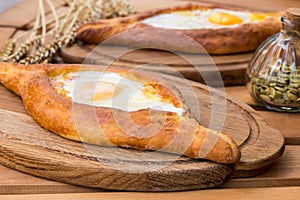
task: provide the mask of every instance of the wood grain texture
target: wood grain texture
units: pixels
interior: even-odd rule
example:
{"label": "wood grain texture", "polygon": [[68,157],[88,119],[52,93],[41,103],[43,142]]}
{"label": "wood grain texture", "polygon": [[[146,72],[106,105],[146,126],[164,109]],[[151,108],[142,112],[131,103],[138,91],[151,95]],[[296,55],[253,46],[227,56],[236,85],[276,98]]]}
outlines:
{"label": "wood grain texture", "polygon": [[283,156],[279,159],[272,165],[271,165],[269,169],[262,173],[254,177],[248,178],[236,178],[230,180],[221,187],[224,188],[250,188],[269,187],[296,186],[300,186],[300,156],[298,152],[300,151],[300,145],[287,145],[285,150]]}
{"label": "wood grain texture", "polygon": [[0,180],[0,194],[32,194],[37,193],[35,194],[50,193],[68,193],[89,192],[100,192],[100,189],[96,189],[85,187],[81,187],[62,183],[48,180],[41,178],[33,176],[10,169],[1,165],[0,168],[1,179]]}
{"label": "wood grain texture", "polygon": [[58,200],[62,199],[67,200],[94,200],[105,199],[107,200],[122,199],[141,200],[139,199],[158,200],[162,199],[167,200],[186,200],[187,198],[190,200],[213,200],[228,200],[237,199],[250,200],[257,199],[272,200],[279,200],[283,199],[288,200],[294,200],[299,198],[300,192],[300,187],[278,187],[276,188],[264,188],[230,189],[217,189],[197,191],[180,192],[176,192],[154,193],[138,193],[122,192],[114,193],[110,192],[100,193],[88,193],[66,194],[55,194],[15,195],[10,195],[0,196],[0,198],[4,198],[7,200],[19,200],[28,199],[32,200],[49,199],[53,199]]}
{"label": "wood grain texture", "polygon": [[[151,191],[168,191],[205,188],[219,186],[227,180],[229,175],[236,177],[252,176],[259,173],[280,157],[283,151],[284,139],[281,133],[271,128],[251,109],[244,104],[225,96],[225,94],[211,88],[209,89],[205,86],[198,83],[192,82],[193,90],[187,90],[184,80],[173,76],[161,75],[175,85],[177,85],[193,114],[199,119],[201,124],[211,127],[212,121],[217,126],[223,127],[222,130],[234,138],[240,146],[242,154],[241,162],[236,167],[235,172],[233,166],[223,165],[205,161],[191,159],[174,155],[157,152],[144,152],[120,148],[109,148],[83,144],[65,139],[47,131],[37,124],[26,114],[0,109],[0,162],[4,165],[31,174],[53,180],[86,186],[118,190]],[[196,94],[199,106],[190,101]],[[224,102],[224,111],[220,102]],[[149,171],[144,169],[155,169]]]}
{"label": "wood grain texture", "polygon": [[252,107],[260,111],[257,112],[265,119],[265,121],[272,127],[273,127],[278,130],[281,131],[284,136],[286,141],[285,140],[286,145],[300,145],[300,135],[298,129],[298,124],[300,123],[299,114],[297,113],[288,113],[272,111],[269,111],[265,108],[259,105],[252,99],[250,94],[246,87],[247,86],[236,86],[232,87],[226,87],[226,91],[227,93],[235,98],[240,100],[246,103]]}
{"label": "wood grain texture", "polygon": [[285,137],[286,142],[286,145],[300,145],[300,136],[298,128],[300,121],[299,117],[299,113],[281,113],[275,112],[261,111],[260,114],[266,121],[269,125],[275,128],[283,133]]}
{"label": "wood grain texture", "polygon": [[[299,178],[300,172],[300,157],[298,153],[300,150],[300,146],[296,145],[288,145],[282,157],[272,165],[269,169],[262,173],[254,177],[246,178],[239,178],[231,179],[220,187],[223,188],[230,188],[232,189],[245,188],[278,187],[296,186],[300,186]],[[0,180],[0,194],[32,194],[67,193],[90,192],[108,192],[103,190],[98,189],[94,189],[83,187],[79,187],[52,181],[47,180],[32,176],[7,168],[3,166],[0,166],[0,177],[2,177]],[[124,194],[123,198],[127,197]]]}
{"label": "wood grain texture", "polygon": [[[70,47],[63,48],[60,55],[65,63],[73,63],[100,64],[131,67],[132,68],[140,68],[147,70],[178,76],[183,76],[187,79],[213,86],[232,85],[240,85],[245,83],[245,73],[252,54],[253,53],[248,53],[229,55],[210,56],[206,54],[188,54],[177,52],[171,52],[155,50],[135,49],[131,49],[126,47],[112,46],[102,44],[98,45],[87,45],[83,44],[81,45],[74,45]],[[213,77],[221,75],[222,80],[218,81]]]}

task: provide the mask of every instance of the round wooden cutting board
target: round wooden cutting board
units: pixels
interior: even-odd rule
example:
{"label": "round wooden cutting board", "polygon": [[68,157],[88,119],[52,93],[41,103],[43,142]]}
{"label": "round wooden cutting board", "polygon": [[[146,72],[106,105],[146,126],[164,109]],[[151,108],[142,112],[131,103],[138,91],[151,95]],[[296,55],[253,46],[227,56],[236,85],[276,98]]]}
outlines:
{"label": "round wooden cutting board", "polygon": [[[114,190],[141,191],[167,191],[186,190],[216,187],[222,184],[231,177],[246,177],[256,175],[269,166],[282,155],[284,148],[284,138],[280,132],[268,126],[264,120],[259,116],[250,107],[243,103],[227,96],[222,91],[213,89],[195,82],[188,82],[192,89],[187,90],[185,80],[174,76],[166,75],[161,75],[180,89],[193,115],[198,119],[200,123],[206,126],[216,125],[233,138],[239,144],[242,155],[240,163],[235,166],[215,163],[203,160],[199,160],[158,152],[142,151],[113,147],[109,148],[84,144],[65,139],[40,127],[31,117],[24,112],[16,111],[24,109],[20,99],[0,85],[0,103],[13,102],[14,108],[0,109],[0,163],[11,168],[30,174],[49,179],[79,185]],[[198,102],[191,101],[195,95]]]}
{"label": "round wooden cutting board", "polygon": [[[209,86],[232,85],[237,85],[244,84],[246,80],[245,75],[248,64],[253,52],[240,54],[226,55],[191,54],[149,49],[134,49],[126,47],[115,46],[103,44],[99,45],[78,44],[63,48],[60,55],[65,63],[108,64],[112,62],[115,66],[140,67],[144,69],[178,76],[178,72],[187,79],[206,84],[203,75],[208,76],[214,76],[215,72],[220,73],[223,82],[211,82]],[[141,66],[147,64],[152,66]]]}

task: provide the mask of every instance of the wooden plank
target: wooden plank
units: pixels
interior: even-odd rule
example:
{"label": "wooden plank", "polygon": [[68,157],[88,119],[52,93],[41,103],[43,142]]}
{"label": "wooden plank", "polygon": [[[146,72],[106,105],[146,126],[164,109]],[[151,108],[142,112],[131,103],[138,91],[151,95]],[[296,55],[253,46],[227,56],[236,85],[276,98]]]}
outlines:
{"label": "wooden plank", "polygon": [[227,93],[231,96],[244,102],[261,111],[257,112],[263,117],[270,126],[275,128],[280,131],[284,135],[286,140],[286,144],[297,145],[295,144],[300,145],[300,133],[298,130],[298,123],[300,123],[300,118],[298,113],[287,113],[272,111],[267,111],[269,110],[263,108],[253,101],[249,92],[246,87],[247,86],[236,86],[232,87],[227,87],[225,88]]}
{"label": "wooden plank", "polygon": [[0,194],[32,194],[37,193],[35,194],[54,193],[62,193],[93,192],[97,191],[98,192],[103,190],[85,187],[81,187],[52,181],[37,177],[26,174],[0,165]]}
{"label": "wooden plank", "polygon": [[254,188],[265,187],[300,186],[300,157],[299,153],[300,149],[300,145],[287,145],[284,153],[282,157],[277,161],[267,170],[261,174],[257,176],[249,178],[236,178],[230,180],[221,187],[225,188],[247,188],[252,187]]}
{"label": "wooden plank", "polygon": [[1,177],[0,182],[0,194],[23,194],[42,193],[46,193],[55,192],[53,193],[65,192],[69,191],[70,192],[77,192],[81,190],[86,190],[82,192],[91,191],[93,190],[91,189],[69,185],[52,181],[48,181],[48,180],[28,175],[27,174],[12,170],[3,166],[0,166]]}
{"label": "wooden plank", "polygon": [[[112,45],[88,45],[81,45],[83,46],[76,45],[66,48],[67,53],[74,56],[83,57],[83,58],[77,60],[82,60],[89,55],[92,51],[94,55],[90,57],[96,60],[98,55],[101,59],[105,58],[129,63],[148,64],[150,63],[155,64],[159,64],[163,65],[172,66],[193,67],[190,65],[203,66],[208,67],[212,65],[228,65],[228,67],[237,63],[248,63],[253,53],[244,53],[232,55],[213,55],[211,56],[207,54],[189,54],[185,53],[151,50],[147,50],[143,49]],[[75,54],[79,51],[84,54]]]}
{"label": "wooden plank", "polygon": [[[220,187],[222,188],[251,188],[287,186],[300,186],[300,156],[298,152],[300,151],[300,146],[288,145],[282,157],[276,162],[268,170],[257,176],[249,178],[237,178],[230,180],[225,184]],[[58,193],[65,192],[63,193],[82,192],[98,192],[103,190],[75,186],[47,180],[29,175],[7,168],[3,166],[0,166],[0,177],[2,177],[0,180],[0,194],[31,194],[35,193],[37,194]]]}
{"label": "wooden plank", "polygon": [[227,93],[235,98],[240,100],[245,103],[249,105],[254,105],[256,104],[253,100],[251,96],[249,91],[245,85],[241,85],[243,86],[237,86],[227,87],[225,88],[226,92]]}
{"label": "wooden plank", "polygon": [[261,111],[259,113],[266,121],[270,126],[282,132],[282,133],[285,137],[286,141],[284,142],[288,145],[300,145],[300,134],[299,130],[300,118],[299,113],[283,113],[272,111],[273,112]]}
{"label": "wooden plank", "polygon": [[16,185],[5,187],[1,187],[0,190],[0,200],[2,195],[11,195],[16,194],[14,195],[25,194],[49,194],[54,193],[52,194],[67,193],[79,193],[84,192],[88,193],[97,192],[101,192],[101,190],[99,189],[86,188],[84,187],[74,186],[66,184],[50,184],[46,186],[44,185],[27,185],[19,184],[21,185]]}
{"label": "wooden plank", "polygon": [[7,200],[19,200],[28,199],[32,200],[49,199],[54,199],[61,200],[59,199],[70,200],[97,200],[101,199],[110,200],[124,199],[137,200],[143,199],[152,200],[158,200],[162,199],[167,200],[187,200],[185,199],[194,200],[213,200],[229,200],[236,199],[251,200],[255,199],[274,200],[279,200],[283,199],[288,200],[294,200],[299,198],[300,194],[300,187],[278,187],[276,188],[269,188],[227,189],[219,189],[196,191],[179,192],[151,193],[145,193],[121,192],[93,193],[88,193],[66,194],[53,194],[31,195],[10,195],[0,196],[0,198],[3,198]]}
{"label": "wooden plank", "polygon": [[[300,157],[298,153],[300,150],[300,146],[296,146],[288,145],[284,154],[270,169],[259,175],[251,178],[233,179],[221,187],[228,188],[235,188],[264,187],[287,186],[300,186]],[[74,192],[93,192],[98,191],[92,189],[72,186],[42,179],[34,177],[15,171],[9,169],[4,167],[0,167],[0,176],[3,177],[0,182],[0,194],[40,193],[59,193],[65,191],[65,193]]]}
{"label": "wooden plank", "polygon": [[[0,15],[0,26],[23,28],[24,26],[34,20],[36,16],[37,4],[38,0],[23,0],[23,1],[17,4],[13,7]],[[55,7],[59,7],[65,4],[64,0],[52,0]],[[49,12],[50,9],[46,5],[45,12]]]}
{"label": "wooden plank", "polygon": [[[230,85],[245,84],[245,74],[247,66],[247,63],[250,59],[252,53],[238,54],[230,56],[227,55],[211,56],[203,54],[187,54],[181,53],[177,54],[165,51],[133,49],[126,47],[103,45],[78,45],[76,44],[70,47],[63,47],[60,54],[65,63],[83,63],[104,64],[106,65],[112,62],[112,65],[133,68],[142,68],[147,70],[179,76],[183,76],[190,80],[207,84],[211,86]],[[207,83],[203,77],[210,77],[209,79],[210,83]],[[222,79],[210,78],[219,76],[221,74]]]}

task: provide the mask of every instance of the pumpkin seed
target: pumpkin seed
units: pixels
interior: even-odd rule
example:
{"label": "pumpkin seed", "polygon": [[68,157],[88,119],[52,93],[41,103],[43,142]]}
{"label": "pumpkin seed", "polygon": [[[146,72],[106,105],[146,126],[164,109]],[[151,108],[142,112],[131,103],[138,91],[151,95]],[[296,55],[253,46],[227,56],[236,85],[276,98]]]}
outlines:
{"label": "pumpkin seed", "polygon": [[274,99],[275,98],[276,90],[272,87],[271,86],[268,90],[269,97],[272,99]]}
{"label": "pumpkin seed", "polygon": [[292,88],[288,88],[288,91],[295,95],[299,94],[298,93],[298,89]]}
{"label": "pumpkin seed", "polygon": [[274,99],[273,103],[274,101],[274,104],[284,104],[285,100],[281,98],[277,98],[279,99]]}
{"label": "pumpkin seed", "polygon": [[289,91],[286,93],[286,95],[290,101],[295,102],[296,102],[297,98],[297,96]]}
{"label": "pumpkin seed", "polygon": [[277,99],[282,97],[282,92],[278,91],[275,92],[275,97],[273,98]]}
{"label": "pumpkin seed", "polygon": [[271,100],[269,96],[265,95],[259,95],[260,99],[261,99],[266,102],[271,102]]}
{"label": "pumpkin seed", "polygon": [[283,99],[288,103],[292,102],[291,101],[287,95],[287,93],[284,93],[283,95]]}
{"label": "pumpkin seed", "polygon": [[300,69],[295,70],[288,66],[282,67],[282,71],[278,72],[279,68],[278,66],[272,66],[272,74],[267,78],[263,76],[252,78],[251,83],[252,83],[253,91],[255,94],[256,98],[258,98],[265,102],[273,104],[281,105],[290,104],[297,105],[294,103],[300,103]]}
{"label": "pumpkin seed", "polygon": [[296,84],[300,84],[300,78],[296,77],[298,78],[292,78],[290,81],[291,83]]}
{"label": "pumpkin seed", "polygon": [[287,91],[287,87],[286,86],[284,87],[275,86],[275,89],[278,91],[282,92],[286,92]]}
{"label": "pumpkin seed", "polygon": [[299,84],[295,83],[290,83],[290,85],[289,86],[293,88],[299,88],[300,86]]}

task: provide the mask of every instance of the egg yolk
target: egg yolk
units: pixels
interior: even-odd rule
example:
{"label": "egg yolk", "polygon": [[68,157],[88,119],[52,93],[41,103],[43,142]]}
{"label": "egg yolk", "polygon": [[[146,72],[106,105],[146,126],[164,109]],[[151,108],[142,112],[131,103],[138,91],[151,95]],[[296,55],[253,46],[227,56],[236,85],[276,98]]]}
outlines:
{"label": "egg yolk", "polygon": [[221,25],[227,25],[242,24],[243,22],[243,20],[239,17],[231,14],[219,12],[217,13],[212,13],[214,14],[210,15],[209,20],[212,24],[213,23]]}
{"label": "egg yolk", "polygon": [[253,21],[257,21],[261,22],[267,19],[269,16],[264,14],[251,14],[251,20]]}
{"label": "egg yolk", "polygon": [[101,101],[111,99],[117,95],[118,93],[118,91],[117,86],[112,83],[106,82],[100,81],[102,82],[88,82],[82,85],[81,89],[81,93],[80,95],[82,99],[88,99],[91,101]]}
{"label": "egg yolk", "polygon": [[94,100],[95,101],[99,101],[108,99],[112,99],[114,97],[118,94],[118,87],[112,83],[104,82],[100,82],[97,87],[95,91]]}
{"label": "egg yolk", "polygon": [[143,90],[144,95],[149,99],[156,100],[154,101],[159,101],[161,100],[157,90],[151,86],[147,85],[144,85]]}

